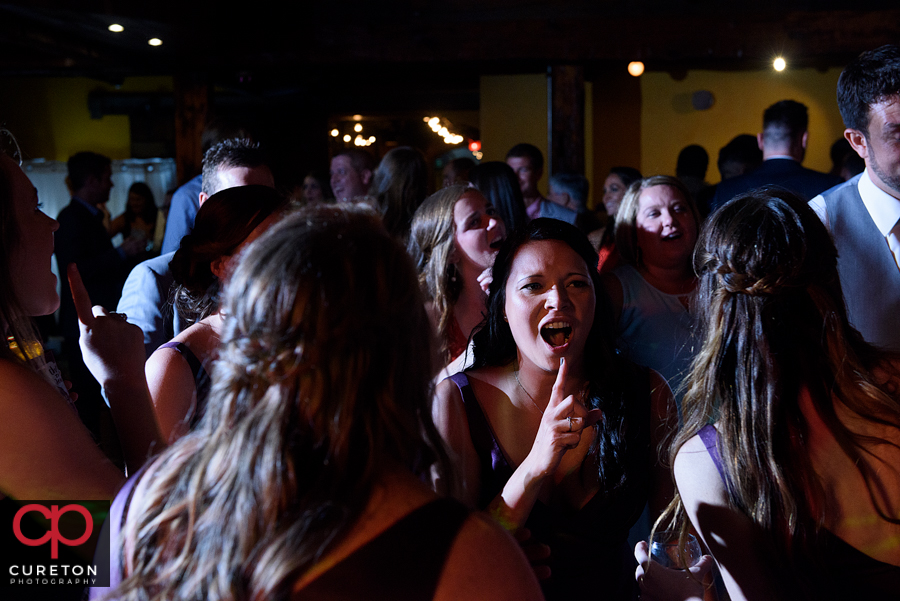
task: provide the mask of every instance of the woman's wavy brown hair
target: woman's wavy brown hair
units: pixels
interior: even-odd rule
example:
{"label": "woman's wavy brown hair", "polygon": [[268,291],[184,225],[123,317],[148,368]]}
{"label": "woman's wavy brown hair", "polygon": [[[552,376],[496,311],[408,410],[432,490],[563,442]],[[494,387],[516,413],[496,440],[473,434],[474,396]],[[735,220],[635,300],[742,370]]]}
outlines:
{"label": "woman's wavy brown hair", "polygon": [[191,232],[184,236],[170,263],[170,269],[178,286],[174,294],[174,302],[182,316],[192,323],[199,321],[216,312],[220,304],[221,284],[210,266],[218,259],[232,255],[257,226],[285,205],[285,201],[275,189],[260,185],[251,185],[224,189],[210,196],[198,211]]}
{"label": "woman's wavy brown hair", "polygon": [[374,211],[360,207],[321,206],[304,209],[286,218],[249,247],[230,280],[224,305],[227,320],[208,408],[197,430],[179,441],[152,464],[144,478],[147,487],[132,500],[120,545],[129,575],[115,598],[134,600],[163,599],[248,600],[290,599],[295,581],[345,538],[367,505],[373,486],[385,469],[395,464],[422,474],[434,464],[445,469],[447,458],[431,418],[431,353],[428,321],[411,263],[403,248],[388,235]]}
{"label": "woman's wavy brown hair", "polygon": [[441,356],[446,363],[450,361],[448,345],[453,309],[459,297],[463,284],[455,266],[450,260],[455,247],[455,232],[454,209],[457,202],[467,193],[482,194],[474,188],[463,185],[454,185],[442,189],[428,197],[417,210],[413,218],[408,245],[408,252],[413,259],[421,289],[427,301],[433,304],[438,318],[436,326]]}
{"label": "woman's wavy brown hair", "polygon": [[[864,420],[893,427],[900,425],[900,401],[872,376],[874,367],[890,370],[890,358],[865,342],[849,324],[837,271],[837,252],[826,228],[805,201],[780,187],[752,191],[729,202],[711,216],[699,235],[694,261],[699,280],[697,307],[703,346],[694,361],[682,407],[683,425],[670,450],[672,462],[681,447],[709,423],[716,423],[719,448],[732,502],[770,537],[777,557],[770,564],[790,566],[799,559],[814,557],[813,542],[825,521],[826,493],[813,468],[807,444],[808,426],[797,401],[802,389],[808,390],[816,409],[845,453],[854,461],[882,520],[900,523],[885,507],[873,444],[888,442],[854,433],[839,420],[834,407],[842,405]],[[678,495],[669,509],[684,526],[687,522]]]}

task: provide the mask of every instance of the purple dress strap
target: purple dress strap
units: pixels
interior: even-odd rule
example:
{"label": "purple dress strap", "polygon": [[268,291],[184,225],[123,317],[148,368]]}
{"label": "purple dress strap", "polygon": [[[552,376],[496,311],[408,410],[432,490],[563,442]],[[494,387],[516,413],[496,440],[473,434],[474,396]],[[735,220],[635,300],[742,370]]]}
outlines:
{"label": "purple dress strap", "polygon": [[123,551],[119,546],[121,531],[127,513],[127,509],[136,486],[146,469],[147,464],[130,477],[118,492],[111,506],[104,528],[109,530],[110,547],[109,551],[110,571],[110,587],[90,587],[89,600],[102,599],[108,599],[107,595],[122,583],[124,572],[122,562],[122,555]]}
{"label": "purple dress strap", "polygon": [[712,424],[708,424],[700,430],[698,434],[703,442],[724,483],[728,486],[728,480],[726,477],[721,457],[717,445],[717,432],[715,428]]}

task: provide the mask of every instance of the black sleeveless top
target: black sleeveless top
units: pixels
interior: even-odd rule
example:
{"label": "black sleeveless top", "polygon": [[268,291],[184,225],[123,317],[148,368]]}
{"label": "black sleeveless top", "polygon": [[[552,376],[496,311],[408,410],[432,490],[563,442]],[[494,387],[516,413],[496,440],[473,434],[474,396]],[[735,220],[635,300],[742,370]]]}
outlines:
{"label": "black sleeveless top", "polygon": [[[621,426],[627,433],[629,451],[626,466],[626,486],[613,492],[598,491],[581,509],[551,507],[537,500],[524,526],[531,531],[533,541],[548,544],[552,553],[547,563],[551,570],[550,578],[541,582],[543,592],[548,601],[601,597],[608,600],[631,600],[637,597],[638,591],[634,576],[636,562],[627,541],[629,529],[638,519],[648,498],[651,460],[650,447],[650,406],[646,372],[641,372],[643,381],[634,383],[634,393]],[[459,373],[449,378],[459,388],[465,407],[471,438],[479,459],[481,486],[478,509],[485,509],[502,490],[514,471],[503,452],[465,374]]]}
{"label": "black sleeveless top", "polygon": [[[419,507],[397,521],[380,534],[359,548],[291,596],[291,601],[386,601],[390,600],[427,601],[433,598],[449,552],[470,511],[455,499],[441,498]],[[144,465],[120,490],[112,504],[109,515],[104,525],[104,534],[108,531],[113,548],[110,554],[110,587],[93,587],[90,591],[90,600],[115,599],[108,594],[123,581],[123,551],[115,546],[120,539],[127,512],[136,485],[147,469]]]}
{"label": "black sleeveless top", "polygon": [[420,507],[399,520],[382,533],[358,549],[293,595],[290,601],[386,601],[390,600],[425,601],[432,600],[450,549],[469,512],[463,505],[453,499],[439,499]]}

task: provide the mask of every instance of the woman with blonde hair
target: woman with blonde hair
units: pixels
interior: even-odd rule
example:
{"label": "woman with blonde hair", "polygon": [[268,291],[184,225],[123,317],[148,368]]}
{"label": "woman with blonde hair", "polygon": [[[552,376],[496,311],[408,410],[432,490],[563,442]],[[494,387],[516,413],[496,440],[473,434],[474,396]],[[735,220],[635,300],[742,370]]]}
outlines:
{"label": "woman with blonde hair", "polygon": [[[228,316],[208,408],[197,429],[179,440],[147,468],[130,493],[124,488],[112,509],[114,547],[121,555],[123,582],[113,594],[119,599],[188,600],[287,599],[540,599],[539,589],[517,544],[498,528],[452,501],[438,499],[417,477],[433,466],[440,471],[446,467],[446,456],[430,415],[431,357],[428,321],[409,257],[368,208],[322,206],[292,214],[249,247],[228,284],[224,306]],[[127,515],[120,536],[115,531],[124,510]]]}
{"label": "woman with blonde hair", "polygon": [[[900,406],[898,357],[874,349],[849,325],[837,270],[837,252],[827,230],[805,201],[781,188],[770,188],[736,197],[714,213],[701,233],[694,264],[700,279],[698,302],[703,347],[693,362],[689,388],[683,402],[684,425],[670,448],[679,495],[672,507],[683,528],[692,523],[717,561],[732,599],[895,599],[900,586]],[[653,579],[656,566],[651,566],[643,580]]]}
{"label": "woman with blonde hair", "polygon": [[615,236],[617,247],[624,264],[604,275],[604,284],[610,296],[618,323],[618,344],[627,357],[639,364],[653,368],[665,378],[673,391],[678,391],[693,354],[692,324],[688,299],[696,284],[691,261],[700,221],[696,207],[683,184],[677,178],[666,176],[653,176],[634,182],[626,193],[616,215]]}
{"label": "woman with blonde hair", "polygon": [[436,192],[423,203],[414,216],[408,247],[419,275],[420,286],[428,304],[428,310],[437,333],[442,358],[445,365],[463,355],[473,332],[483,319],[487,288],[490,282],[490,271],[499,248],[506,235],[506,228],[496,209],[477,189],[461,185],[454,185]]}

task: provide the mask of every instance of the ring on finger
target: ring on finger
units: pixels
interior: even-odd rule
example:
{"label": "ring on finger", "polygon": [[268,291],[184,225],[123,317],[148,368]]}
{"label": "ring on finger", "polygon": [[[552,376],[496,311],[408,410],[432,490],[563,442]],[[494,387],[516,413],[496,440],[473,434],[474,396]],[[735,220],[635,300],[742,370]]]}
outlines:
{"label": "ring on finger", "polygon": [[572,421],[572,417],[570,416],[567,417],[568,425],[568,432],[572,432],[573,430]]}
{"label": "ring on finger", "polygon": [[123,321],[127,321],[127,316],[125,313],[111,312],[107,316],[117,318]]}

